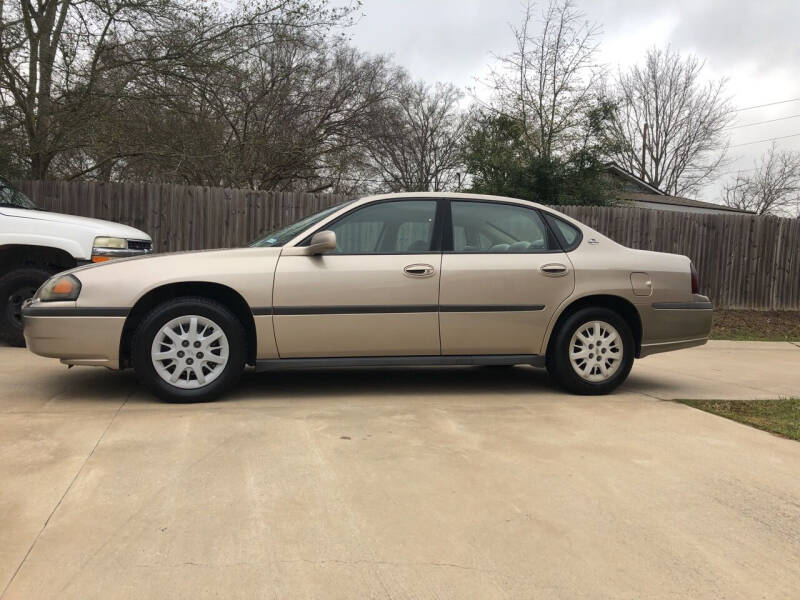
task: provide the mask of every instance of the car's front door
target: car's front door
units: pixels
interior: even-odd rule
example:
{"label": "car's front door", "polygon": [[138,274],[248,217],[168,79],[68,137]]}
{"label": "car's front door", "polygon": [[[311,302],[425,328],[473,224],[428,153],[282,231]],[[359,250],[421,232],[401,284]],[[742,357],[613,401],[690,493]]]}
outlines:
{"label": "car's front door", "polygon": [[448,233],[443,254],[440,293],[440,324],[442,355],[488,354],[538,354],[549,321],[555,310],[574,290],[574,277],[571,263],[539,212],[533,208],[518,204],[484,201],[452,200],[450,206],[452,228]]}
{"label": "car's front door", "polygon": [[437,203],[435,199],[409,199],[369,203],[355,208],[324,228],[336,233],[337,247],[335,251],[317,256],[281,255],[276,270],[273,297],[273,317],[277,346],[281,358],[439,355],[440,348],[437,310],[441,260],[439,229],[436,225]]}

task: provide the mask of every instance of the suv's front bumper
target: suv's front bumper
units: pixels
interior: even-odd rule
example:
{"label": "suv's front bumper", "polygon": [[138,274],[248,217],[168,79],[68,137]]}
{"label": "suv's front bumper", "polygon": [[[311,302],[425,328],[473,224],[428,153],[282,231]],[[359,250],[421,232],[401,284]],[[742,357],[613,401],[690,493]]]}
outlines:
{"label": "suv's front bumper", "polygon": [[149,240],[126,240],[128,247],[124,248],[115,248],[95,247],[93,248],[90,262],[103,262],[117,258],[124,258],[147,255],[152,253],[152,242]]}

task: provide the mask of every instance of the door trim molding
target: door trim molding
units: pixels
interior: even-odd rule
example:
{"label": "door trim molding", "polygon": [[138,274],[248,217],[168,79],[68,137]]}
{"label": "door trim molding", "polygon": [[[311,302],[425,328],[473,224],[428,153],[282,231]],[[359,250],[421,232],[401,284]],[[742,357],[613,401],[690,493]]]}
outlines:
{"label": "door trim molding", "polygon": [[340,306],[306,306],[284,307],[255,307],[251,309],[254,316],[268,315],[285,316],[312,315],[354,314],[401,314],[405,313],[456,312],[514,312],[543,311],[546,305],[342,305]]}
{"label": "door trim molding", "polygon": [[439,312],[510,312],[539,311],[544,310],[545,305],[439,305]]}
{"label": "door trim molding", "polygon": [[531,354],[516,354],[514,355],[444,355],[357,357],[295,358],[262,359],[256,361],[256,371],[314,368],[411,366],[433,366],[506,365],[527,364],[537,367],[544,367],[545,357],[541,355]]}

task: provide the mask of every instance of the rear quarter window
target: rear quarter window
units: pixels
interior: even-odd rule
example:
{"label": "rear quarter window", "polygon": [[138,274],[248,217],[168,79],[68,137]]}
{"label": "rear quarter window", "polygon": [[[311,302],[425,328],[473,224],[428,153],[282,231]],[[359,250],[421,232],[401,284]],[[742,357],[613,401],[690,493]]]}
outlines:
{"label": "rear quarter window", "polygon": [[545,217],[548,223],[556,235],[562,245],[564,250],[568,251],[572,250],[578,246],[582,238],[582,233],[578,228],[564,220],[546,212]]}

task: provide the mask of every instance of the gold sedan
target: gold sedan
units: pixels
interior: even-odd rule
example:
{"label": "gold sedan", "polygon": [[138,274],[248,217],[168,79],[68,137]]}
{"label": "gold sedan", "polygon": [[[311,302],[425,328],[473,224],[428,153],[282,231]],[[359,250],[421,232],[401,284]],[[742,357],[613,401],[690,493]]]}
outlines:
{"label": "gold sedan", "polygon": [[565,389],[578,394],[608,394],[625,380],[636,357],[704,344],[711,330],[711,301],[699,293],[696,272],[688,257],[629,249],[561,213],[528,201],[480,195],[437,193],[410,193],[368,197],[328,209],[265,236],[246,248],[160,255],[85,266],[58,275],[46,282],[22,311],[29,350],[74,365],[104,366],[113,369],[133,367],[142,381],[162,399],[176,402],[211,401],[235,385],[247,364],[259,370],[311,367],[405,365],[502,365],[529,364],[545,368]]}

